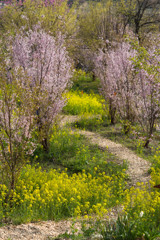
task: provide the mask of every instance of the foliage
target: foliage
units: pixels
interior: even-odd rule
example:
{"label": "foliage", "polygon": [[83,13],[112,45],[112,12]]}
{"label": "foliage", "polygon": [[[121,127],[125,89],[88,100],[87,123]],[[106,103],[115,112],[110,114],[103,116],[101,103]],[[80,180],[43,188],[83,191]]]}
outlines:
{"label": "foliage", "polygon": [[102,239],[102,235],[96,233],[100,230],[101,224],[101,220],[98,219],[102,219],[99,216],[95,217],[96,216],[91,217],[91,216],[87,219],[83,218],[78,221],[78,223],[80,227],[77,228],[76,223],[74,220],[71,227],[71,233],[65,232],[65,233],[58,236],[61,239],[70,239],[77,240],[81,239],[85,240],[90,239]]}
{"label": "foliage", "polygon": [[127,215],[126,216],[118,217],[116,221],[112,223],[106,223],[103,232],[102,230],[102,235],[104,240],[110,240],[114,239],[119,240],[131,240],[142,239],[140,238],[144,237],[144,239],[148,239],[146,238],[146,234],[143,233],[143,231],[142,229],[140,233],[137,228],[139,223],[141,222],[137,221],[132,221],[134,222],[129,221]]}
{"label": "foliage", "polygon": [[94,131],[98,130],[98,129],[103,123],[103,117],[101,116],[93,116],[89,114],[85,114],[80,118],[81,119],[77,121],[72,124],[74,127],[82,129],[86,129],[90,131]]}
{"label": "foliage", "polygon": [[118,216],[117,219],[113,220],[105,220],[101,218],[92,218],[88,220],[82,219],[84,220],[79,221],[80,229],[76,228],[76,223],[75,225],[73,221],[72,229],[71,233],[67,233],[57,236],[61,239],[70,239],[77,240],[81,239],[86,240],[90,239],[115,240],[137,240],[137,239],[141,240],[145,239],[146,240],[154,240],[158,239],[159,235],[158,229],[154,229],[153,227],[147,231],[144,229],[141,220],[141,216],[136,220],[130,220],[128,219],[128,215],[121,215],[123,216]]}
{"label": "foliage", "polygon": [[68,34],[68,37],[72,35],[75,31],[75,22],[76,16],[73,8],[68,7],[67,1],[63,1],[59,0],[53,2],[52,0],[39,0],[37,1],[25,0],[22,5],[20,0],[17,5],[17,1],[13,2],[13,3],[8,5],[2,9],[2,12],[0,16],[0,23],[1,27],[0,29],[1,33],[1,37],[7,33],[14,35],[23,27],[27,31],[37,24],[41,23],[42,28],[47,32],[49,32],[56,37],[56,33],[60,31],[64,34]]}
{"label": "foliage", "polygon": [[[135,41],[130,44],[122,40],[121,36],[129,29],[131,34],[136,33],[141,41],[143,29],[147,32],[159,22],[159,17],[157,1],[140,0],[122,1],[117,3],[112,1],[102,2],[91,2],[69,7],[66,0],[62,1],[43,0],[37,1],[26,0],[21,3],[14,2],[0,10],[0,42],[1,46],[0,61],[0,203],[0,221],[16,223],[52,219],[58,219],[84,216],[87,220],[92,215],[104,216],[112,206],[123,204],[123,214],[114,222],[86,222],[82,227],[82,231],[79,235],[72,228],[72,235],[63,236],[73,239],[101,238],[105,240],[110,239],[143,239],[150,240],[160,236],[160,214],[160,194],[159,189],[153,187],[160,184],[160,152],[158,147],[155,152],[159,139],[159,134],[157,130],[159,123],[160,84],[159,80],[160,46],[150,33],[150,40],[145,47]],[[147,153],[147,157],[152,160],[151,176],[152,180],[148,184],[138,183],[136,187],[126,188],[125,163],[120,164],[115,156],[107,151],[88,143],[86,138],[70,129],[53,126],[59,113],[63,109],[66,114],[80,115],[79,121],[75,122],[72,126],[99,132],[106,137],[122,142],[132,148],[136,148],[140,155]],[[84,69],[75,70],[72,78],[71,69],[72,64],[69,55],[74,59],[75,67]],[[98,93],[100,78],[104,99],[91,91]],[[67,92],[71,76],[74,83],[73,91]],[[38,161],[46,171],[34,165],[34,160]],[[114,126],[109,126],[109,118],[113,124],[118,119],[120,123]],[[149,142],[152,147],[144,150],[142,146],[148,147]],[[27,165],[28,159],[31,159],[32,165]],[[69,101],[65,107],[66,99]],[[93,70],[96,64],[95,73]]]}
{"label": "foliage", "polygon": [[84,215],[96,213],[100,215],[107,212],[106,208],[110,207],[118,203],[117,196],[119,196],[119,200],[121,200],[123,196],[123,188],[121,184],[124,180],[125,175],[122,173],[118,178],[115,176],[110,177],[102,173],[97,174],[96,169],[93,175],[84,173],[85,172],[69,176],[65,171],[61,173],[55,170],[51,170],[47,172],[41,170],[41,168],[26,166],[21,173],[21,175],[17,183],[10,205],[4,203],[4,198],[5,198],[7,189],[5,185],[0,185],[0,214],[1,220],[5,217],[12,220],[14,223],[18,223],[38,220],[57,219],[67,217]]}
{"label": "foliage", "polygon": [[123,25],[124,31],[125,32],[126,27],[131,26],[135,34],[142,40],[142,35],[144,39],[145,36],[147,36],[143,33],[151,31],[155,31],[158,26],[160,21],[159,8],[159,3],[157,0],[153,2],[148,0],[139,0],[141,1],[136,0],[126,1],[122,0],[116,5],[118,5],[117,10],[120,15],[121,20]]}
{"label": "foliage", "polygon": [[126,213],[128,217],[128,221],[138,221],[137,230],[137,231],[146,233],[146,238],[144,239],[155,239],[156,235],[159,236],[159,230],[160,232],[159,225],[159,220],[160,193],[158,189],[154,188],[153,187],[158,184],[159,184],[160,178],[160,170],[159,170],[156,165],[156,171],[153,167],[152,170],[152,180],[149,185],[142,183],[137,183],[137,188],[133,187],[130,189],[126,190],[126,199],[124,202],[124,209],[125,215]]}
{"label": "foliage", "polygon": [[[7,181],[9,190],[7,198],[9,197],[11,190],[14,190],[20,168],[25,164],[28,159],[28,155],[33,153],[36,131],[38,140],[42,143],[44,150],[48,151],[48,140],[51,127],[57,115],[64,105],[65,100],[62,98],[62,94],[68,85],[69,79],[71,75],[70,69],[71,65],[66,50],[63,37],[59,34],[57,41],[52,37],[36,26],[34,30],[30,30],[27,34],[22,32],[16,35],[15,39],[6,38],[6,42],[1,41],[1,50],[2,52],[0,58],[1,65],[0,70],[0,77],[1,81],[0,86],[0,108],[1,112],[0,121],[1,134],[0,138],[1,156],[1,175],[3,181]],[[33,137],[33,130],[34,132],[34,140]]]}
{"label": "foliage", "polygon": [[121,29],[120,22],[118,22],[118,18],[114,19],[114,21],[113,22],[113,17],[115,14],[115,9],[116,7],[113,1],[101,2],[97,2],[94,1],[86,3],[79,8],[79,17],[78,21],[79,25],[78,38],[79,36],[82,42],[82,43],[86,45],[88,49],[98,49],[99,47],[106,46],[107,43],[106,40],[112,41],[114,39],[118,40],[118,36],[121,35]]}
{"label": "foliage", "polygon": [[66,94],[68,101],[67,105],[63,108],[64,112],[74,115],[81,115],[85,113],[94,114],[101,114],[104,112],[103,107],[104,100],[102,98],[95,94],[88,94],[78,91],[71,91]]}
{"label": "foliage", "polygon": [[95,63],[95,54],[98,49],[108,46],[108,40],[111,41],[119,40],[121,33],[121,23],[115,16],[115,6],[114,2],[109,0],[110,1],[88,1],[83,3],[77,10],[77,24],[78,26],[76,34],[76,41],[73,42],[74,55],[73,56],[77,67],[82,69],[88,72],[93,72]]}
{"label": "foliage", "polygon": [[152,48],[148,50],[144,47],[140,47],[139,44],[134,44],[135,49],[136,48],[137,52],[137,56],[133,59],[134,65],[135,69],[136,68],[138,80],[134,98],[133,101],[136,109],[136,113],[137,119],[141,126],[145,134],[146,140],[144,146],[147,148],[153,133],[154,126],[156,122],[159,117],[160,87],[159,78],[159,68],[160,70],[159,61],[160,57],[159,52],[159,45]]}
{"label": "foliage", "polygon": [[144,132],[145,141],[144,146],[147,148],[153,133],[154,126],[159,115],[160,86],[159,81],[159,53],[158,46],[152,49],[148,50],[146,48],[139,46],[139,43],[133,41],[134,48],[128,43],[123,42],[120,46],[105,53],[101,51],[97,60],[97,73],[101,79],[102,87],[102,92],[106,100],[109,104],[109,112],[111,119],[111,123],[116,122],[114,121],[116,109],[120,117],[123,121],[124,131],[127,133],[130,129],[130,123],[134,123],[139,122]]}

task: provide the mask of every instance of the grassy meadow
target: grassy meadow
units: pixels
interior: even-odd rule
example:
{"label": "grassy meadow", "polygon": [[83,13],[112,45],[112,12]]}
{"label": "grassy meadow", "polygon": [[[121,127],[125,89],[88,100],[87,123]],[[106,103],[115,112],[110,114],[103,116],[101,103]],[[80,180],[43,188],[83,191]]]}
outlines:
{"label": "grassy meadow", "polygon": [[[116,125],[110,125],[110,121],[107,114],[107,107],[104,103],[102,96],[92,92],[88,93],[79,89],[69,91],[65,97],[69,100],[63,110],[63,114],[68,115],[76,115],[80,116],[80,120],[62,127],[55,125],[53,129],[49,144],[49,150],[47,155],[39,144],[28,164],[21,170],[15,189],[11,194],[10,200],[6,202],[7,194],[7,183],[0,186],[0,218],[1,224],[9,223],[18,224],[29,222],[45,220],[55,220],[66,219],[71,217],[78,220],[83,217],[81,234],[76,234],[76,229],[70,234],[64,234],[61,239],[90,239],[93,234],[98,232],[103,239],[158,239],[159,233],[159,228],[160,194],[159,190],[152,187],[160,183],[160,152],[158,148],[158,140],[155,134],[155,138],[149,149],[144,149],[141,142],[137,140],[137,136],[134,133],[136,126],[126,135],[123,131],[122,123],[117,119]],[[90,144],[86,138],[73,129],[80,129],[94,131],[103,136],[116,142],[123,144],[134,151],[138,154],[152,163],[152,166],[150,170],[151,180],[149,184],[137,183],[136,187],[129,188],[127,184],[129,177],[126,173],[127,163],[120,160],[106,149],[101,149],[96,145]],[[115,207],[122,207],[122,211],[116,221],[110,221],[107,215]]]}
{"label": "grassy meadow", "polygon": [[[42,221],[63,221],[72,222],[71,231],[55,237],[49,237],[45,240],[160,240],[160,88],[160,5],[158,0],[153,1],[143,0],[121,1],[85,1],[25,0],[21,1],[1,0],[0,5],[0,226],[18,225],[28,223],[41,224]],[[77,223],[81,225],[81,229],[75,227]],[[127,153],[130,157],[127,162]]]}

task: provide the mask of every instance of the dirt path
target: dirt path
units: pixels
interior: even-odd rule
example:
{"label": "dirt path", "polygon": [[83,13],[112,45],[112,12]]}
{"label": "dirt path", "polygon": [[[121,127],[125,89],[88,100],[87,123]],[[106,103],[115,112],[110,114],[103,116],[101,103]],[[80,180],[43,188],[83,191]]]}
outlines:
{"label": "dirt path", "polygon": [[130,150],[122,145],[114,142],[108,139],[101,137],[99,134],[87,131],[81,130],[80,129],[79,133],[86,136],[90,141],[91,143],[96,144],[100,147],[104,149],[106,149],[117,156],[119,160],[126,160],[128,167],[127,174],[129,175],[130,181],[130,185],[135,186],[137,182],[145,182],[149,181],[150,177],[149,176],[148,171],[150,167],[150,163],[147,161],[139,157],[134,153]]}
{"label": "dirt path", "polygon": [[51,221],[45,221],[43,222],[31,223],[27,224],[23,224],[16,226],[11,225],[4,227],[0,228],[0,240],[48,240],[52,239],[56,237],[60,234],[64,233],[65,231],[69,231],[71,227],[71,221],[61,221],[57,222]]}
{"label": "dirt path", "polygon": [[[77,131],[81,134],[87,137],[91,143],[96,144],[101,148],[106,149],[117,156],[118,156],[119,160],[126,160],[128,164],[128,170],[127,172],[129,176],[130,180],[129,185],[135,186],[137,182],[146,182],[150,180],[148,173],[150,166],[149,162],[139,157],[134,153],[130,150],[122,145],[114,142],[103,137],[96,133],[80,130],[72,130]],[[0,228],[0,240],[47,240],[52,239],[65,232],[70,230],[71,225],[73,221],[67,220],[69,221],[58,221],[60,222],[49,221],[36,223],[22,224],[18,226],[12,226],[12,225]],[[70,123],[77,120],[77,116],[67,116],[61,119],[61,125],[65,125],[68,121]],[[114,208],[109,217],[114,219],[117,215],[119,209]]]}
{"label": "dirt path", "polygon": [[[16,226],[12,225],[8,225],[0,228],[0,240],[59,240],[62,239],[57,237],[61,234],[64,234],[65,232],[69,233],[73,232],[72,231],[73,220],[75,222],[75,220],[69,219],[61,221],[56,222],[54,221],[44,221],[33,223],[23,224]],[[107,214],[109,219],[116,220],[119,212],[122,211],[122,208],[118,206],[113,209]],[[81,224],[79,219],[74,226],[75,229],[81,230]],[[92,240],[99,240],[101,240],[97,238],[95,239],[94,236]]]}
{"label": "dirt path", "polygon": [[[74,131],[78,131],[80,135],[81,134],[87,137],[91,143],[96,144],[100,147],[104,149],[106,149],[117,156],[119,160],[126,160],[128,167],[127,173],[128,173],[130,180],[130,181],[129,185],[134,186],[135,186],[137,182],[148,182],[150,179],[150,175],[149,177],[148,171],[150,168],[151,164],[147,161],[139,157],[132,151],[127,148],[121,144],[117,143],[103,137],[99,134],[93,132],[81,130],[72,130]],[[67,122],[71,123],[75,121],[80,118],[79,116],[76,120],[76,116],[67,116],[65,117],[64,117],[61,124],[63,125]]]}

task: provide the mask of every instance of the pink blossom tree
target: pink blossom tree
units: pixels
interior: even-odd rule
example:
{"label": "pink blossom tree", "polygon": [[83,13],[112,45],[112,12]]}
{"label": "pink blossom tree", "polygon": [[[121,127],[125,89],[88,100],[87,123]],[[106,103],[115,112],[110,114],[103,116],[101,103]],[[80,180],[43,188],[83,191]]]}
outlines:
{"label": "pink blossom tree", "polygon": [[124,42],[117,47],[105,52],[104,51],[100,51],[99,55],[96,60],[96,75],[100,78],[102,87],[102,93],[109,104],[109,112],[112,125],[115,121],[115,114],[117,110],[120,116],[124,121],[128,121],[132,122],[134,119],[134,110],[132,107],[132,97],[134,93],[136,84],[135,79],[135,73],[133,70],[133,63],[129,60],[135,56],[135,50],[132,49],[129,43]]}
{"label": "pink blossom tree", "polygon": [[[30,89],[30,82],[28,78],[19,70],[11,69],[11,62],[9,58],[6,54],[2,54],[2,49],[1,47],[0,62],[0,163],[0,173],[2,181],[8,186],[8,192],[6,198],[6,202],[12,194],[14,190],[17,178],[20,170],[27,161],[29,156],[33,151],[35,146],[33,142],[32,135],[34,128],[34,123],[33,114],[35,111],[35,107]],[[23,84],[18,80],[23,77]]]}
{"label": "pink blossom tree", "polygon": [[160,113],[160,81],[159,83],[160,75],[160,57],[159,46],[155,46],[148,50],[143,47],[141,47],[137,44],[135,47],[137,51],[137,54],[133,61],[134,66],[137,72],[137,87],[136,87],[133,101],[133,105],[135,109],[135,112],[138,123],[139,122],[143,132],[145,136],[144,147],[148,147],[150,141],[153,133],[155,123],[156,123],[159,117]]}
{"label": "pink blossom tree", "polygon": [[[40,139],[45,151],[48,151],[48,138],[53,124],[57,115],[62,109],[65,103],[65,99],[62,96],[68,86],[70,82],[71,74],[71,61],[68,56],[66,49],[64,45],[64,37],[59,33],[56,39],[48,34],[37,25],[33,30],[30,30],[26,33],[21,32],[20,34],[17,34],[13,43],[13,56],[15,67],[21,68],[21,71],[28,76],[31,80],[30,90],[34,96],[34,100],[37,107],[36,114],[36,118],[38,135]],[[20,80],[23,82],[23,79]]]}
{"label": "pink blossom tree", "polygon": [[128,43],[124,43],[116,48],[111,50],[106,53],[101,51],[97,59],[96,64],[96,71],[101,81],[102,87],[102,92],[105,98],[109,103],[110,113],[112,122],[112,115],[117,111],[122,121],[124,119],[124,129],[127,134],[127,130],[128,131],[126,123],[128,121],[132,123],[137,121],[140,125],[145,138],[144,147],[148,147],[149,142],[154,130],[154,126],[160,114],[159,110],[160,100],[160,84],[159,80],[160,76],[160,52],[158,47],[148,50],[143,47],[140,47],[139,44],[134,42],[134,47],[131,47]]}

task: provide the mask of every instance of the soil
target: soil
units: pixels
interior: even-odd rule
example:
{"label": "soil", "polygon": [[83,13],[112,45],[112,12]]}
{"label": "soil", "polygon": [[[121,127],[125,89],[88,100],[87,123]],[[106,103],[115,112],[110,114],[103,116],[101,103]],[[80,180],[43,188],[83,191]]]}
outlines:
{"label": "soil", "polygon": [[[72,130],[77,131],[81,134],[87,137],[91,143],[96,144],[100,147],[109,151],[114,154],[118,157],[120,161],[126,160],[128,164],[128,168],[127,172],[129,176],[129,186],[136,186],[136,182],[149,182],[150,178],[148,171],[150,167],[150,163],[147,161],[139,157],[134,153],[130,150],[122,145],[114,142],[103,137],[96,133],[91,132],[82,130]],[[71,231],[72,219],[57,222],[53,221],[49,221],[33,223],[23,224],[17,226],[11,225],[6,226],[0,228],[0,240],[44,240],[55,239],[60,234]],[[69,122],[69,123],[73,122],[77,120],[77,116],[67,116],[62,118],[61,122],[61,126]],[[119,211],[121,211],[121,207],[115,208],[107,215],[111,219],[115,219]],[[81,228],[78,222],[77,224],[77,228]]]}
{"label": "soil", "polygon": [[11,225],[0,228],[0,239],[7,240],[32,240],[46,240],[52,237],[52,238],[56,237],[60,234],[65,232],[65,231],[69,230],[71,226],[71,222],[69,221],[61,221],[57,222],[51,221],[47,221],[43,222],[31,223],[26,224],[22,224],[17,226]]}

